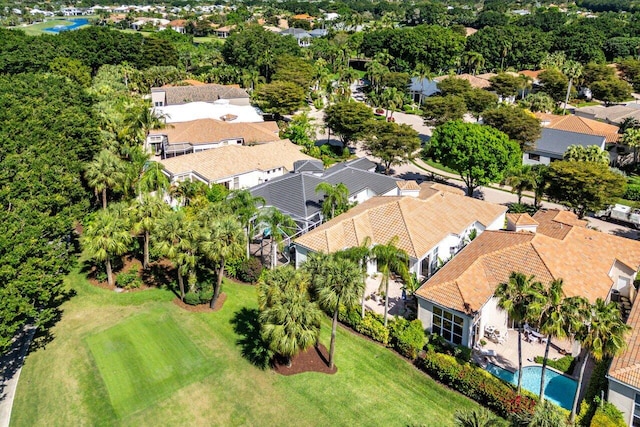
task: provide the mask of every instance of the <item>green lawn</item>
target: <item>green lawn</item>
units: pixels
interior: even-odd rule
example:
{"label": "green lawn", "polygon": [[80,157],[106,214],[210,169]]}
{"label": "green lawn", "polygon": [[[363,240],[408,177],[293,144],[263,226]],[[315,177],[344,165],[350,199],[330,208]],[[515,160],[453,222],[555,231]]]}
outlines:
{"label": "green lawn", "polygon": [[[188,425],[386,425],[393,426],[422,425],[446,426],[452,424],[452,414],[456,409],[477,407],[474,402],[441,386],[391,351],[342,329],[338,330],[336,354],[337,375],[309,373],[283,377],[270,370],[261,370],[242,357],[243,344],[251,341],[241,331],[250,330],[247,316],[256,311],[255,287],[225,282],[223,290],[229,295],[223,309],[215,313],[193,313],[182,310],[170,301],[175,297],[169,291],[153,290],[120,294],[93,287],[77,271],[68,277],[69,286],[77,291],[77,295],[65,304],[63,317],[53,330],[54,340],[28,355],[21,377],[11,418],[11,426],[125,425],[129,426]],[[321,340],[328,347],[331,325],[327,318],[323,325]]]}
{"label": "green lawn", "polygon": [[189,338],[171,316],[165,313],[151,313],[134,316],[104,331],[88,336],[85,340],[88,345],[108,392],[112,406],[117,414],[122,417],[149,406],[156,401],[192,382],[201,379],[211,373],[210,365],[208,359]]}

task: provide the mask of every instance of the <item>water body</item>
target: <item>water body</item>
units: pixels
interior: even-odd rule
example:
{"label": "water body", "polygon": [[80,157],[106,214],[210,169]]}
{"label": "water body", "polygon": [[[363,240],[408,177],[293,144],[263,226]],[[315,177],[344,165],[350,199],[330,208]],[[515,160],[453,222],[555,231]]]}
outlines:
{"label": "water body", "polygon": [[71,23],[69,24],[65,24],[57,25],[53,27],[45,29],[44,31],[55,33],[59,33],[65,31],[70,31],[89,24],[88,19],[84,18],[78,18],[74,19],[70,19]]}

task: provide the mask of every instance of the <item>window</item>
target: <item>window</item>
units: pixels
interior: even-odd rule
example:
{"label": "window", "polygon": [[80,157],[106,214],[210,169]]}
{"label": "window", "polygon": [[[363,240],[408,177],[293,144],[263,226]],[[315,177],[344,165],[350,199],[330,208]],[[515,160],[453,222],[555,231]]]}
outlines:
{"label": "window", "polygon": [[530,153],[529,152],[528,157],[529,159],[535,161],[540,161],[540,156],[536,154]]}
{"label": "window", "polygon": [[461,345],[462,341],[464,322],[463,318],[441,308],[434,306],[433,308],[432,325],[432,333],[440,335],[446,340],[454,344]]}
{"label": "window", "polygon": [[164,106],[164,103],[162,101],[158,101],[154,103],[155,108],[156,107],[160,107]]}
{"label": "window", "polygon": [[640,394],[636,394],[635,397],[634,409],[633,414],[633,419],[632,426],[635,427],[640,427]]}
{"label": "window", "polygon": [[233,182],[233,188],[235,189],[239,189],[240,187],[239,181],[239,177],[234,177]]}

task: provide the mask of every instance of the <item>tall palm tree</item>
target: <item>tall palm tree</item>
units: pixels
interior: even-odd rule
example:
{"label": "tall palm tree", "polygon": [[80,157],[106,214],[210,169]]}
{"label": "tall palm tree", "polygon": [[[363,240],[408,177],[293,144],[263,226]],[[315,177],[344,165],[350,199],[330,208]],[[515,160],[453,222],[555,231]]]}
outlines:
{"label": "tall palm tree", "polygon": [[283,242],[286,237],[292,236],[295,232],[297,225],[290,216],[284,214],[274,207],[271,207],[262,213],[259,220],[267,225],[272,239],[271,260],[271,269],[275,268],[277,264],[277,260],[278,246]]}
{"label": "tall palm tree", "polygon": [[366,289],[367,265],[369,260],[372,255],[371,242],[371,238],[367,235],[363,240],[360,245],[351,247],[343,250],[336,253],[336,256],[346,258],[359,265],[361,272],[362,287],[361,304],[361,315],[364,320],[365,314],[365,295]]}
{"label": "tall palm tree", "polygon": [[196,221],[185,214],[184,210],[169,211],[159,220],[156,229],[155,238],[157,249],[174,264],[176,268],[180,294],[181,299],[184,300],[185,290],[184,281],[184,277],[188,276],[189,284],[191,288],[195,283],[195,269],[198,259],[198,249],[200,245],[201,237],[201,231]]}
{"label": "tall palm tree", "polygon": [[577,315],[581,300],[574,297],[570,298],[566,298],[563,290],[563,283],[562,279],[555,279],[548,286],[540,285],[533,286],[533,302],[529,305],[531,312],[531,319],[537,319],[535,323],[539,328],[540,332],[548,336],[543,360],[539,398],[542,402],[544,396],[545,382],[545,376],[549,350],[553,338],[563,339],[575,333],[581,326],[579,315]]}
{"label": "tall palm tree", "polygon": [[266,203],[265,199],[261,197],[254,197],[249,190],[244,189],[242,190],[235,190],[230,193],[228,200],[231,211],[235,213],[245,232],[246,240],[246,257],[249,258],[250,254],[251,226],[258,213],[260,207],[264,207]]}
{"label": "tall palm tree", "polygon": [[89,186],[93,188],[97,194],[102,193],[102,208],[107,209],[107,191],[122,185],[125,179],[125,163],[115,154],[111,150],[103,149],[94,158],[92,162],[87,165],[85,172],[85,176]]}
{"label": "tall palm tree", "polygon": [[512,187],[512,192],[516,193],[518,200],[517,204],[521,204],[522,198],[522,193],[525,191],[533,190],[535,184],[534,180],[535,178],[532,172],[532,169],[530,165],[521,165],[510,173],[505,179],[505,184]]}
{"label": "tall palm tree", "polygon": [[454,424],[458,427],[498,427],[503,425],[501,421],[492,412],[485,408],[481,407],[478,408],[464,411],[460,410],[456,411],[454,415]]}
{"label": "tall palm tree", "polygon": [[392,118],[396,108],[401,108],[404,102],[403,95],[397,88],[393,87],[386,87],[382,93],[381,98],[385,105],[388,114],[390,112],[389,117]]}
{"label": "tall palm tree", "polygon": [[142,234],[143,238],[143,268],[147,269],[149,265],[149,247],[151,234],[156,228],[159,219],[168,211],[169,207],[160,197],[144,194],[143,196],[134,200],[131,209],[133,227],[133,232],[137,234]]}
{"label": "tall palm tree", "polygon": [[322,313],[317,304],[311,301],[309,294],[309,277],[301,270],[295,270],[290,265],[281,268],[265,272],[261,277],[257,285],[258,301],[260,312],[259,317],[262,338],[269,344],[270,349],[286,359],[288,367],[290,366],[292,357],[318,343]]}
{"label": "tall palm tree", "polygon": [[243,257],[245,245],[244,241],[245,237],[241,225],[235,217],[231,215],[226,215],[207,222],[204,228],[205,237],[202,242],[202,251],[206,257],[215,263],[217,268],[216,280],[213,291],[213,296],[210,302],[210,307],[213,308],[219,296],[222,282],[225,272],[226,262],[231,259]]}
{"label": "tall palm tree", "polygon": [[378,270],[382,275],[380,289],[384,288],[385,296],[384,325],[387,326],[388,322],[389,280],[392,272],[400,276],[405,280],[408,280],[408,254],[403,250],[398,248],[397,245],[399,238],[395,235],[388,243],[374,246],[372,250],[373,255],[376,260]]}
{"label": "tall palm tree", "polygon": [[108,285],[113,287],[114,283],[112,268],[112,261],[114,257],[122,255],[128,251],[132,240],[128,225],[123,215],[113,209],[105,210],[104,209],[96,213],[96,215],[87,226],[81,237],[81,244],[90,257],[105,263]]}
{"label": "tall palm tree", "polygon": [[485,63],[485,59],[481,53],[472,51],[468,51],[463,54],[462,62],[466,65],[468,69],[473,75],[477,74],[478,70],[483,68]]}
{"label": "tall palm tree", "polygon": [[421,87],[421,91],[418,102],[419,107],[421,106],[423,99],[425,89],[424,88],[424,84],[427,79],[432,80],[433,76],[429,67],[429,66],[424,63],[420,62],[416,66],[412,75],[420,80]]}
{"label": "tall palm tree", "polygon": [[565,114],[571,90],[574,80],[582,76],[583,66],[579,62],[572,60],[568,60],[564,62],[562,67],[562,71],[569,79],[568,84],[567,91],[563,108],[563,114]]}
{"label": "tall palm tree", "polygon": [[[615,357],[625,350],[627,345],[625,337],[631,328],[622,321],[618,307],[615,302],[607,303],[598,297],[594,305],[584,304],[585,309],[581,310],[583,325],[576,334],[576,339],[580,342],[583,349],[597,361],[601,361],[604,357]],[[581,362],[577,390],[573,402],[570,420],[573,424],[576,415],[580,391],[582,385],[587,359],[586,353]]]}
{"label": "tall palm tree", "polygon": [[349,190],[344,183],[340,183],[333,185],[327,182],[322,182],[316,186],[315,190],[316,194],[321,192],[325,194],[325,197],[322,203],[322,215],[329,220],[335,217],[336,215],[346,211],[348,206]]}
{"label": "tall palm tree", "polygon": [[308,270],[315,290],[316,290],[320,306],[333,312],[332,323],[332,329],[329,356],[329,367],[333,369],[334,363],[334,355],[339,309],[341,305],[349,308],[355,306],[359,301],[359,297],[363,291],[363,284],[360,278],[360,270],[354,262],[344,258],[333,256],[321,256],[321,262],[307,264],[316,267]]}
{"label": "tall palm tree", "polygon": [[157,192],[164,193],[169,187],[170,182],[167,176],[163,173],[164,167],[161,163],[153,161],[148,161],[145,165],[139,181],[139,192]]}
{"label": "tall palm tree", "polygon": [[540,165],[533,165],[531,171],[533,175],[534,179],[534,207],[541,207],[541,201],[548,184],[548,165],[538,164]]}
{"label": "tall palm tree", "polygon": [[146,143],[146,140],[151,130],[166,128],[166,120],[167,116],[160,115],[147,101],[134,104],[127,110],[125,117],[125,125],[123,129],[125,132],[131,135],[140,143]]}
{"label": "tall palm tree", "polygon": [[[526,276],[525,274],[517,272],[512,272],[509,277],[509,281],[499,284],[493,295],[498,299],[498,306],[502,309],[506,311],[510,319],[519,324],[528,320],[528,307],[533,298],[532,290],[535,286],[539,287],[539,284],[534,284],[534,276]],[[521,334],[522,328],[518,327],[518,376],[517,393],[521,394],[522,368],[522,339]]]}
{"label": "tall palm tree", "polygon": [[638,163],[638,149],[640,146],[640,128],[631,127],[626,129],[622,137],[622,143],[625,144],[634,149],[634,164]]}

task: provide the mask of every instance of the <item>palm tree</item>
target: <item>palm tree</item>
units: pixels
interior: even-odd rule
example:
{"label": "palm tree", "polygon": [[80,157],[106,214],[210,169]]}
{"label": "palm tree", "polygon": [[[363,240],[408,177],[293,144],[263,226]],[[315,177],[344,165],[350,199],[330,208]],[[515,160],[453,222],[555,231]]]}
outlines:
{"label": "palm tree", "polygon": [[277,258],[278,246],[283,242],[286,237],[292,236],[295,232],[297,225],[290,216],[284,214],[274,207],[272,207],[264,211],[260,217],[260,221],[264,223],[268,226],[268,231],[272,238],[271,261],[271,269],[275,268],[277,264]]}
{"label": "palm tree", "polygon": [[361,308],[361,315],[364,320],[365,314],[365,296],[366,288],[367,266],[369,260],[372,255],[371,242],[371,238],[367,235],[363,240],[360,245],[345,249],[336,253],[336,256],[346,258],[359,265],[361,272],[362,287]]}
{"label": "palm tree", "polygon": [[132,207],[133,232],[137,234],[142,233],[143,237],[143,268],[147,269],[149,265],[149,253],[150,235],[156,228],[159,219],[169,208],[167,204],[159,197],[146,194],[141,197],[134,200]]}
{"label": "palm tree", "polygon": [[124,182],[125,176],[125,164],[117,155],[106,149],[102,149],[94,158],[92,162],[87,165],[85,172],[85,178],[87,179],[88,185],[94,189],[97,196],[100,192],[102,195],[102,205],[103,209],[107,209],[107,190],[115,188],[119,186]]}
{"label": "palm tree", "polygon": [[217,270],[217,276],[213,291],[213,296],[210,302],[210,307],[214,308],[220,292],[222,281],[224,277],[226,262],[231,259],[242,258],[245,246],[244,239],[244,234],[241,225],[235,217],[231,215],[227,215],[217,218],[212,221],[206,221],[205,230],[205,236],[202,242],[202,251],[204,255],[216,264]]}
{"label": "palm tree", "polygon": [[124,132],[134,137],[138,142],[146,144],[146,140],[151,130],[166,128],[166,118],[168,117],[160,114],[145,101],[145,102],[132,105],[126,112],[125,121]]}
{"label": "palm tree", "polygon": [[[508,281],[500,284],[495,291],[494,295],[498,300],[498,307],[506,311],[510,319],[515,322],[520,324],[528,320],[528,307],[532,300],[532,288],[539,285],[534,283],[534,276],[526,276],[525,274],[517,272],[512,272],[509,277]],[[518,376],[517,393],[521,394],[522,366],[522,339],[521,334],[522,328],[518,327]]]}
{"label": "palm tree", "polygon": [[325,194],[325,197],[322,203],[322,215],[329,220],[333,218],[347,209],[349,200],[349,190],[344,183],[340,183],[333,185],[327,182],[322,182],[316,186],[315,191],[317,193],[321,192]]}
{"label": "palm tree", "polygon": [[367,72],[367,76],[376,94],[380,93],[381,82],[382,78],[385,74],[389,72],[388,68],[378,60],[374,59],[365,66]]}
{"label": "palm tree", "polygon": [[418,105],[421,106],[423,100],[424,92],[424,84],[427,79],[431,80],[434,77],[430,70],[429,66],[422,62],[417,64],[412,75],[420,80],[421,87],[421,91],[418,102]]}
{"label": "palm tree", "polygon": [[246,240],[246,257],[249,258],[250,254],[250,246],[252,221],[256,218],[260,207],[264,207],[267,201],[262,197],[254,197],[249,190],[244,189],[242,190],[235,190],[230,193],[228,199],[230,210],[235,213],[245,232]]}
{"label": "palm tree", "polygon": [[195,267],[198,261],[197,252],[200,245],[201,237],[201,231],[196,221],[188,217],[182,209],[177,211],[170,211],[159,220],[156,229],[155,239],[159,252],[172,261],[176,268],[181,300],[184,300],[185,291],[184,282],[184,276],[188,276],[190,288],[195,285]]}
{"label": "palm tree", "polygon": [[164,167],[161,163],[153,161],[148,161],[144,166],[142,175],[139,181],[139,192],[159,192],[164,193],[168,188],[170,183],[168,177],[163,173]]}
{"label": "palm tree", "polygon": [[529,305],[531,312],[531,319],[537,319],[536,323],[541,333],[547,335],[547,341],[543,360],[539,398],[542,402],[544,396],[545,382],[545,374],[549,350],[553,338],[563,339],[579,330],[581,326],[580,319],[577,315],[581,300],[574,297],[570,298],[565,298],[562,279],[555,279],[548,286],[540,285],[533,286],[533,302]]}
{"label": "palm tree", "polygon": [[468,51],[463,54],[462,62],[466,65],[469,71],[474,75],[478,72],[478,70],[483,68],[485,63],[485,59],[481,53],[472,51]]}
{"label": "palm tree", "polygon": [[568,427],[565,414],[560,411],[558,407],[551,403],[546,401],[540,401],[536,406],[532,417],[526,427]]}
{"label": "palm tree", "polygon": [[318,343],[322,313],[317,304],[311,301],[309,294],[309,277],[301,270],[295,270],[290,265],[281,268],[265,272],[261,277],[257,285],[258,301],[260,312],[259,317],[262,338],[269,343],[269,348],[273,351],[286,359],[288,367],[290,366],[292,357]]}
{"label": "palm tree", "polygon": [[480,407],[475,409],[462,411],[460,410],[456,411],[454,415],[454,424],[458,427],[496,427],[503,426],[499,419],[492,412],[485,408]]}
{"label": "palm tree", "polygon": [[543,112],[547,113],[553,110],[555,106],[555,101],[547,94],[543,92],[529,93],[523,100],[519,101],[519,105],[523,107],[528,109],[533,112]]}
{"label": "palm tree", "polygon": [[390,276],[392,272],[400,276],[405,280],[408,280],[408,254],[403,250],[398,248],[397,244],[400,239],[396,236],[386,244],[373,246],[372,252],[377,263],[378,270],[382,275],[380,289],[384,288],[385,296],[384,325],[387,326],[388,322],[388,316],[389,284]]}
{"label": "palm tree", "polygon": [[108,285],[113,287],[114,283],[112,268],[112,261],[113,257],[122,255],[128,251],[132,240],[128,225],[123,216],[113,209],[105,210],[104,209],[96,213],[92,221],[88,224],[81,237],[81,241],[82,245],[90,257],[105,263]]}
{"label": "palm tree", "polygon": [[[618,307],[615,302],[607,303],[599,297],[593,305],[583,304],[587,308],[582,311],[583,326],[576,334],[576,339],[580,342],[583,349],[597,361],[601,361],[604,357],[614,357],[624,351],[627,345],[625,337],[631,328],[622,321]],[[576,394],[573,401],[570,420],[573,424],[576,415],[580,391],[582,385],[587,359],[586,353],[581,362],[580,370]]]}
{"label": "palm tree", "polygon": [[565,101],[563,108],[563,115],[565,114],[571,90],[574,79],[578,79],[582,75],[583,69],[582,65],[578,62],[573,60],[568,60],[564,62],[562,68],[562,72],[569,78],[566,96]]}
{"label": "palm tree", "polygon": [[388,87],[384,89],[381,98],[387,111],[385,115],[390,112],[390,116],[388,117],[393,117],[393,114],[396,108],[401,108],[404,101],[402,93],[398,89],[394,87]]}
{"label": "palm tree", "polygon": [[319,305],[325,309],[333,311],[332,324],[332,329],[329,356],[329,367],[333,369],[334,363],[334,353],[339,310],[340,306],[342,305],[348,308],[352,307],[358,303],[359,297],[363,291],[363,284],[360,278],[360,270],[354,262],[344,258],[333,256],[328,256],[321,254],[319,262],[306,262],[305,266],[313,267],[307,269],[311,277],[311,280],[317,293]]}
{"label": "palm tree", "polygon": [[634,164],[638,162],[638,149],[640,146],[640,128],[631,127],[626,129],[622,137],[622,143],[625,144],[634,149]]}
{"label": "palm tree", "polygon": [[535,184],[534,180],[535,178],[532,172],[532,169],[530,165],[521,165],[510,173],[505,179],[504,183],[512,188],[512,192],[516,193],[518,200],[517,204],[521,204],[522,196],[522,192],[533,190]]}
{"label": "palm tree", "polygon": [[548,173],[548,166],[541,164],[539,165],[533,165],[531,171],[533,176],[534,184],[534,207],[540,207],[542,198],[547,187],[548,183],[547,175]]}
{"label": "palm tree", "polygon": [[567,161],[576,161],[593,162],[602,163],[609,166],[610,160],[608,152],[595,145],[585,147],[581,145],[574,144],[569,146],[563,155],[563,159]]}

